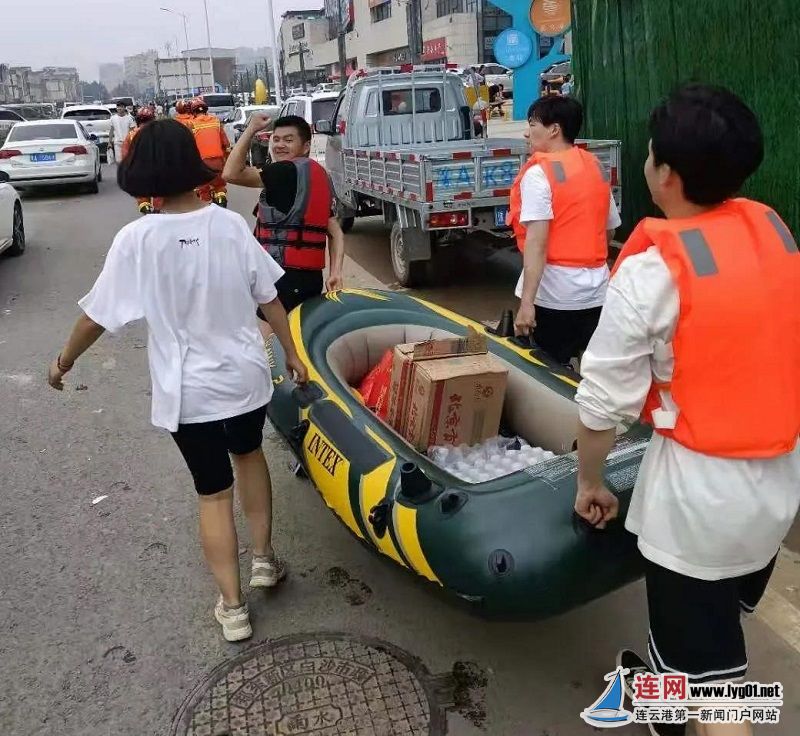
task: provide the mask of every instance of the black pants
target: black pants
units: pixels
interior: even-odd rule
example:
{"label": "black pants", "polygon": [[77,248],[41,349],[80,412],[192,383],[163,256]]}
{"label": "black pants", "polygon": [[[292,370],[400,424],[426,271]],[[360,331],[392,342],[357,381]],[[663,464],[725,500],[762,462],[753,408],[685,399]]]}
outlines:
{"label": "black pants", "polygon": [[[323,290],[323,271],[295,269],[287,268],[284,275],[276,284],[279,300],[287,313],[314,296],[319,296]],[[266,321],[259,307],[257,314],[262,321]]]}
{"label": "black pants", "polygon": [[558,362],[565,365],[573,358],[577,358],[586,348],[597,326],[602,309],[601,307],[579,310],[559,310],[535,306],[536,326],[533,333],[534,342]]}

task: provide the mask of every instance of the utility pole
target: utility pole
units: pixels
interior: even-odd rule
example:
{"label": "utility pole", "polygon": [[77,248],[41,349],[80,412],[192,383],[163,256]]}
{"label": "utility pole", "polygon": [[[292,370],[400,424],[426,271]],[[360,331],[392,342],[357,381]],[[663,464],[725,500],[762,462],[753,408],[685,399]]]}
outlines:
{"label": "utility pole", "polygon": [[277,31],[274,16],[273,0],[266,0],[269,22],[268,35],[272,58],[275,80],[273,85],[274,89],[276,104],[280,106],[282,102],[280,85],[278,82],[277,75],[279,67],[278,59],[277,38]]}
{"label": "utility pole", "polygon": [[413,64],[420,64],[421,60],[423,43],[422,34],[421,0],[409,0],[407,7],[409,35],[409,45]]}
{"label": "utility pole", "polygon": [[343,10],[343,0],[337,0],[338,8],[338,33],[337,33],[340,74],[340,86],[342,90],[347,86],[346,69],[347,62],[346,57],[346,49],[345,28]]}
{"label": "utility pole", "polygon": [[207,34],[208,51],[209,55],[210,69],[212,93],[216,91],[214,70],[213,63],[213,55],[211,42],[210,25],[208,11],[208,4],[207,0],[203,0],[204,5]]}
{"label": "utility pole", "polygon": [[299,56],[299,62],[301,77],[301,83],[303,92],[307,92],[307,76],[305,62],[305,55],[310,52],[308,45],[301,40],[298,44],[298,52],[290,52],[290,56]]}
{"label": "utility pole", "polygon": [[[161,7],[160,10],[166,12],[178,15],[182,18],[185,37],[186,49],[187,55],[189,50],[188,22],[187,15],[181,12],[165,7]],[[184,67],[186,83],[187,96],[192,97],[192,86],[190,81],[188,60],[187,56],[184,56]],[[176,52],[177,54],[178,45],[176,42]]]}

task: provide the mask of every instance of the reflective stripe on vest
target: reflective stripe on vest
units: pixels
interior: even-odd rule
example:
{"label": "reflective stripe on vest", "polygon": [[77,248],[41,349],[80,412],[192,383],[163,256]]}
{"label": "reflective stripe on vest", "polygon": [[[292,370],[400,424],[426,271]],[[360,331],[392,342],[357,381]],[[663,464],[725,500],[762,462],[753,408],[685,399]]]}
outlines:
{"label": "reflective stripe on vest", "polygon": [[608,254],[608,248],[606,228],[611,197],[610,178],[595,155],[574,146],[568,150],[551,154],[535,153],[522,167],[512,186],[510,198],[509,224],[514,231],[519,250],[523,252],[528,229],[520,222],[522,204],[521,199],[521,186],[523,178],[533,166],[540,165],[548,180],[552,194],[553,219],[550,224],[547,246],[547,264],[595,268],[605,265]]}
{"label": "reflective stripe on vest", "polygon": [[221,123],[216,117],[209,115],[203,115],[194,119],[191,130],[194,134],[198,149],[202,159],[219,159],[225,156],[221,138]]}
{"label": "reflective stripe on vest", "polygon": [[641,417],[660,433],[695,451],[712,456],[745,459],[775,457],[793,450],[800,432],[800,255],[790,231],[773,210],[754,201],[734,199],[701,216],[680,220],[643,219],[623,249],[614,270],[629,257],[657,247],[678,290],[680,309],[672,343],[662,347],[662,358],[670,347],[674,356],[673,377],[668,383],[653,383]]}
{"label": "reflective stripe on vest", "polygon": [[294,203],[289,213],[284,213],[264,201],[263,194],[258,204],[255,236],[281,267],[305,270],[322,270],[325,266],[325,254],[332,196],[327,172],[316,162],[306,157],[293,160],[297,174],[297,187]]}

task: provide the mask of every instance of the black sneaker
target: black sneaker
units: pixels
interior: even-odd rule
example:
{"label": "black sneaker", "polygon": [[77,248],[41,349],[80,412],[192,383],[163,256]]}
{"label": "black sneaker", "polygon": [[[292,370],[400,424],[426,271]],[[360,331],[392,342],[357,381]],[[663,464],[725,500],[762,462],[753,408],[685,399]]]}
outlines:
{"label": "black sneaker", "polygon": [[[631,650],[623,649],[618,652],[616,659],[616,665],[630,670],[623,678],[624,688],[627,696],[632,703],[635,694],[634,679],[637,674],[655,674],[650,666],[637,654]],[[684,736],[686,732],[686,723],[647,723],[651,736]]]}

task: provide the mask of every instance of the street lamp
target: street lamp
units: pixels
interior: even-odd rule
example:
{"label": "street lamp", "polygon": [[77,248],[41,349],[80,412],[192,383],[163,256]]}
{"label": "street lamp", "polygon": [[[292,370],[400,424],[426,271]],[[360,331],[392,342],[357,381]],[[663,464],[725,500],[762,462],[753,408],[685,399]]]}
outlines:
{"label": "street lamp", "polygon": [[205,15],[207,34],[207,39],[210,65],[212,93],[216,91],[215,86],[215,78],[213,64],[213,57],[211,41],[210,27],[208,11],[208,5],[207,0],[203,0]]}
{"label": "street lamp", "polygon": [[[281,105],[282,101],[281,95],[280,84],[278,78],[278,71],[279,67],[278,62],[277,39],[277,35],[274,15],[273,0],[266,0],[269,20],[268,36],[270,41],[271,51],[273,66],[273,86],[277,105]],[[266,76],[268,77],[268,70],[266,70]]]}
{"label": "street lamp", "polygon": [[[183,21],[187,53],[188,53],[189,47],[188,26],[187,15],[169,8],[161,7],[159,10],[181,16]],[[191,96],[192,92],[192,88],[189,76],[188,63],[188,59],[184,58],[185,73],[187,88],[187,95]]]}

